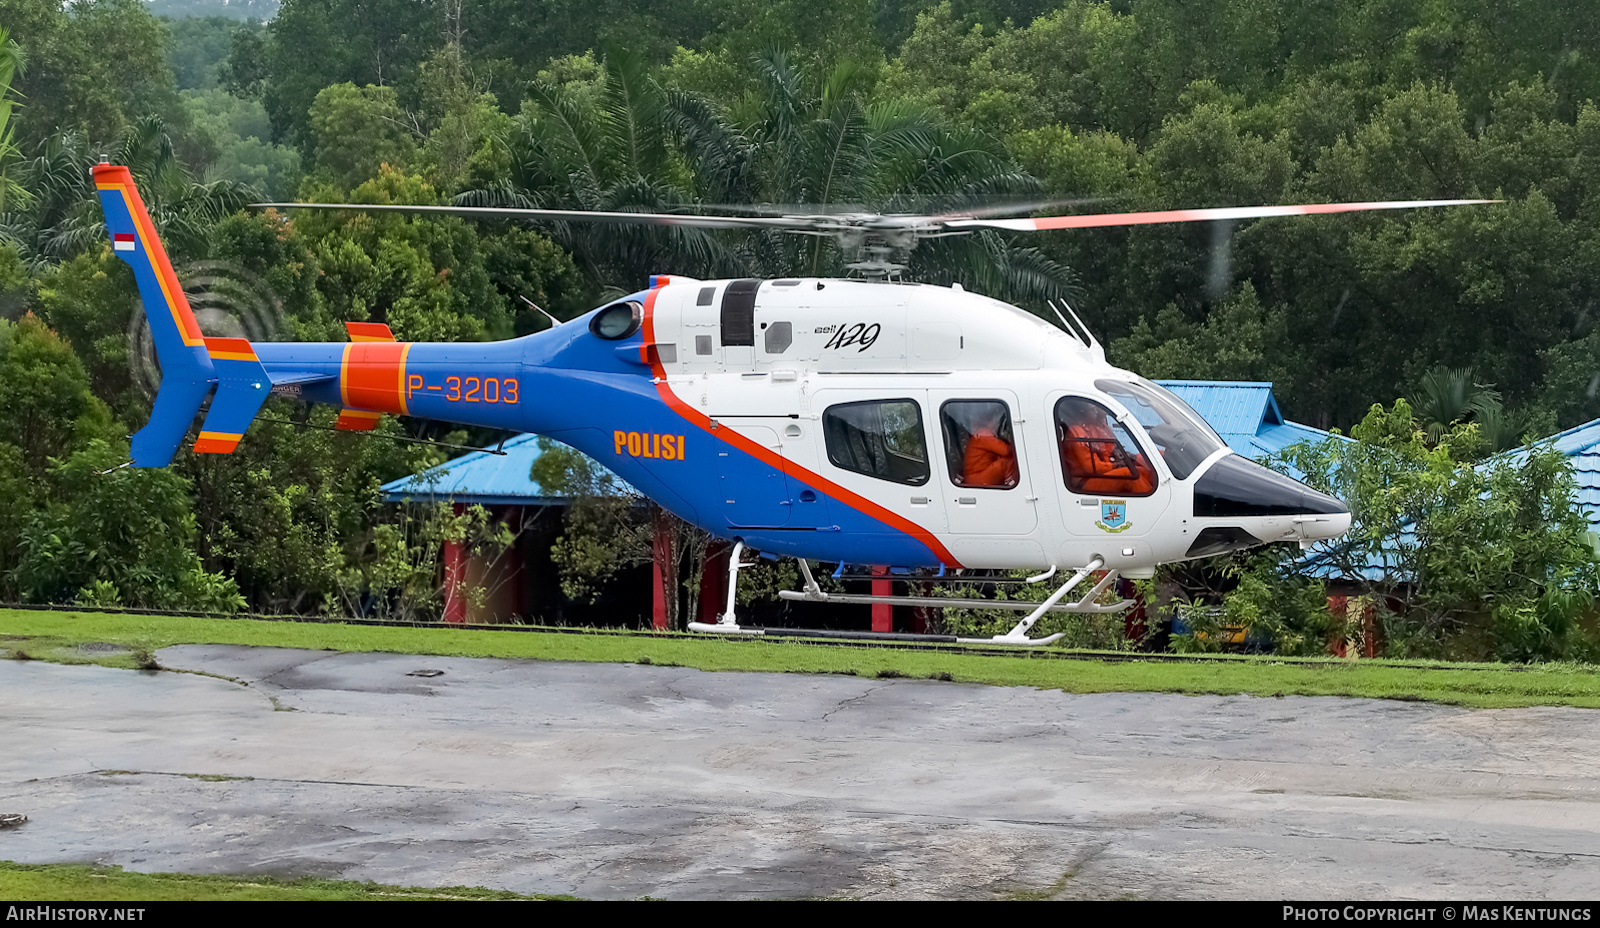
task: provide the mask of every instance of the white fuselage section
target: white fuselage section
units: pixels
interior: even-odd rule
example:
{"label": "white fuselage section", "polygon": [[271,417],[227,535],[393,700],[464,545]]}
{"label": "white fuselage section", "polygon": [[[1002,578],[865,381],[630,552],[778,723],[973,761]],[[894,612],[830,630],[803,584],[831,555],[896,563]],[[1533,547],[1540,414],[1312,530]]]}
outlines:
{"label": "white fuselage section", "polygon": [[[1026,568],[1070,567],[1101,556],[1109,566],[1139,573],[1160,563],[1185,559],[1199,532],[1211,523],[1242,527],[1260,541],[1303,540],[1333,536],[1348,528],[1348,515],[1319,521],[1301,516],[1195,518],[1192,484],[1227,449],[1218,450],[1183,480],[1176,479],[1134,415],[1095,383],[1136,379],[1107,363],[1102,350],[1023,310],[961,289],[925,285],[805,278],[761,282],[747,321],[736,314],[730,329],[723,291],[736,282],[676,279],[658,292],[654,305],[654,338],[668,385],[678,398],[725,427],[781,453],[782,457],[934,533],[961,564],[969,567]],[[1159,475],[1155,492],[1139,497],[1072,491],[1067,484],[1057,401],[1076,395],[1108,407],[1139,441]],[[915,485],[840,467],[823,432],[823,415],[842,404],[907,399],[919,410],[927,476]],[[1006,404],[1019,474],[1013,487],[965,487],[940,416],[947,403],[990,401]]]}

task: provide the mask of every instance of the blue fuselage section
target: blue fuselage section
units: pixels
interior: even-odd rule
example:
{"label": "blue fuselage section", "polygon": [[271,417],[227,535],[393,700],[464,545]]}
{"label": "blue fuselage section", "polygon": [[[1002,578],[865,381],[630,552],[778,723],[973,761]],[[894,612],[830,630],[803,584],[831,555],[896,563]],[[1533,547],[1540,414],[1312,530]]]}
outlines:
{"label": "blue fuselage section", "polygon": [[[935,551],[926,538],[882,518],[817,476],[773,460],[726,430],[673,404],[644,354],[642,334],[607,341],[591,333],[586,317],[519,339],[486,343],[393,343],[374,349],[341,343],[258,343],[255,351],[273,379],[292,383],[276,390],[311,402],[545,435],[589,455],[675,515],[711,533],[768,553],[835,562],[905,566],[956,566],[948,554]],[[733,508],[729,487],[740,487],[741,505]]]}

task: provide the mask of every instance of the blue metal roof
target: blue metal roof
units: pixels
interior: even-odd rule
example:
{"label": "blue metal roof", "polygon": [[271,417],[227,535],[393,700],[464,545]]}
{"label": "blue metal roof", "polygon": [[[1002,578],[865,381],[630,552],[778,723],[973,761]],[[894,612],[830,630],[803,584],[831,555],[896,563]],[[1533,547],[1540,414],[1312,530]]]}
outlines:
{"label": "blue metal roof", "polygon": [[[1534,446],[1551,446],[1570,458],[1576,483],[1574,499],[1585,512],[1592,532],[1600,534],[1600,418],[1535,442]],[[1517,463],[1526,453],[1526,449],[1513,449],[1488,460]]]}
{"label": "blue metal roof", "polygon": [[[487,451],[469,453],[421,473],[390,482],[381,488],[385,502],[445,501],[490,505],[537,505],[564,504],[567,498],[563,494],[546,491],[531,476],[533,464],[541,454],[537,435],[523,434],[506,440],[501,448],[506,454],[497,455]],[[618,482],[625,491],[628,485]]]}
{"label": "blue metal roof", "polygon": [[1329,437],[1331,433],[1284,419],[1273,395],[1271,382],[1250,382],[1162,380],[1156,382],[1178,396],[1213,427],[1232,450],[1250,459],[1260,461],[1298,443],[1320,441]]}
{"label": "blue metal roof", "polygon": [[[1535,442],[1534,446],[1552,446],[1570,459],[1576,483],[1573,499],[1585,513],[1590,529],[1590,540],[1600,555],[1600,420],[1595,420]],[[1387,550],[1379,552],[1375,563],[1357,566],[1356,572],[1368,580],[1379,580],[1398,571],[1399,552],[1418,545],[1415,527],[1407,524]],[[1342,575],[1332,562],[1331,556],[1337,544],[1336,540],[1317,544],[1299,563],[1302,574],[1327,579],[1336,579]],[[1479,463],[1477,467],[1519,464],[1528,452],[1525,447],[1500,453]]]}
{"label": "blue metal roof", "polygon": [[1232,436],[1253,438],[1265,424],[1280,424],[1284,421],[1273,396],[1271,382],[1250,382],[1163,380],[1157,382],[1178,396],[1205,419],[1237,452],[1248,453],[1233,444]]}

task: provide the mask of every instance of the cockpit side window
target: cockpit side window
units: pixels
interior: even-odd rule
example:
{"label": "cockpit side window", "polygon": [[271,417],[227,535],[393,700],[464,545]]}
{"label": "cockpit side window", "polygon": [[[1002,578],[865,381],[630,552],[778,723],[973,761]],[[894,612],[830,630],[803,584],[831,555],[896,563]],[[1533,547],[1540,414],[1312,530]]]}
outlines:
{"label": "cockpit side window", "polygon": [[1144,428],[1172,475],[1179,480],[1187,479],[1212,453],[1227,446],[1206,421],[1170,392],[1151,382],[1141,378],[1133,382],[1105,379],[1096,381],[1095,386],[1121,403]]}
{"label": "cockpit side window", "polygon": [[1064,397],[1056,403],[1054,412],[1065,486],[1073,493],[1087,495],[1112,494],[1120,496],[1139,497],[1153,495],[1159,480],[1150,461],[1128,431],[1107,407],[1083,397]]}
{"label": "cockpit side window", "polygon": [[847,403],[829,407],[822,416],[823,433],[830,462],[839,468],[902,484],[919,486],[927,482],[930,475],[925,434],[918,404],[908,398],[890,400]]}
{"label": "cockpit side window", "polygon": [[951,482],[960,487],[994,489],[1009,489],[1018,486],[1020,475],[1010,415],[1006,404],[997,400],[955,400],[942,404],[940,418]]}

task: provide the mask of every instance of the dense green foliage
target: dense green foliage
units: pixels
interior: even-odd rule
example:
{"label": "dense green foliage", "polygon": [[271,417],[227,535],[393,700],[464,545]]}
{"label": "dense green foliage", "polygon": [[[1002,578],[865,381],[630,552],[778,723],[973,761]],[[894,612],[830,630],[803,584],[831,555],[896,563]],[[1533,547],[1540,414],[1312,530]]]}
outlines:
{"label": "dense green foliage", "polygon": [[[103,153],[132,166],[175,259],[203,292],[254,307],[229,323],[255,338],[337,339],[343,321],[385,321],[404,339],[482,339],[524,334],[545,325],[520,296],[567,318],[656,271],[769,275],[835,272],[841,259],[829,240],[665,230],[525,227],[338,215],[287,218],[236,211],[259,196],[409,203],[473,202],[620,209],[757,202],[922,210],[1026,199],[1087,211],[1385,198],[1480,197],[1505,201],[1480,208],[940,240],[912,254],[914,277],[962,284],[1039,311],[1045,297],[1067,295],[1121,363],[1148,376],[1271,380],[1290,417],[1324,427],[1355,427],[1374,403],[1414,396],[1419,422],[1396,425],[1357,462],[1323,448],[1329,485],[1363,499],[1416,499],[1351,536],[1355,546],[1423,524],[1419,582],[1384,627],[1392,646],[1427,651],[1481,628],[1481,651],[1526,659],[1576,653],[1582,600],[1557,600],[1592,580],[1574,555],[1571,514],[1554,511],[1564,478],[1547,454],[1473,471],[1464,462],[1600,415],[1600,105],[1600,8],[1578,0],[1342,0],[1188,3],[1172,0],[696,0],[524,3],[507,0],[252,0],[223,4],[186,0],[0,0],[0,333],[0,594],[46,599],[230,605],[309,611],[395,607],[385,585],[454,526],[408,532],[375,487],[442,458],[438,450],[306,429],[304,410],[275,403],[230,459],[182,456],[171,474],[99,476],[147,414],[149,376],[128,333],[139,329],[132,279],[107,248],[85,168]],[[1290,650],[1316,650],[1327,636],[1306,587],[1284,588],[1269,564],[1240,572],[1234,609]],[[597,560],[638,556],[633,540],[594,547],[615,514],[596,508],[578,513],[560,555],[590,578],[605,575]],[[439,425],[386,421],[380,435],[441,438]],[[1450,524],[1421,501],[1449,500]]]}
{"label": "dense green foliage", "polygon": [[[1391,409],[1376,404],[1350,435],[1287,449],[1281,463],[1304,475],[1305,482],[1350,502],[1353,524],[1347,535],[1307,552],[1276,545],[1235,561],[1225,569],[1238,583],[1220,612],[1195,614],[1200,620],[1181,644],[1190,649],[1214,649],[1222,644],[1221,628],[1235,628],[1283,653],[1316,654],[1335,641],[1393,656],[1513,660],[1593,659],[1600,640],[1584,622],[1592,616],[1600,575],[1594,536],[1573,498],[1574,479],[1564,454],[1543,445],[1479,460],[1485,442],[1476,424],[1459,422],[1430,436],[1405,400],[1397,400]],[[1332,588],[1351,597],[1341,616],[1330,610],[1327,595]]]}

